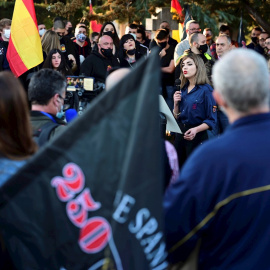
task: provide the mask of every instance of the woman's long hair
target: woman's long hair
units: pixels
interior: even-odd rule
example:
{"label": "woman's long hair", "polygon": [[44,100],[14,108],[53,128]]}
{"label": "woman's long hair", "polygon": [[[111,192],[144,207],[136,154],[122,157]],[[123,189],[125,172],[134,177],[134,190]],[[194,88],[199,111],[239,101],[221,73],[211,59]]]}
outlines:
{"label": "woman's long hair", "polygon": [[42,37],[41,41],[42,45],[42,50],[48,55],[51,50],[54,49],[61,49],[60,44],[59,38],[57,34],[53,31],[51,30],[47,30]]}
{"label": "woman's long hair", "polygon": [[99,34],[98,39],[99,41],[99,39],[104,33],[104,29],[108,24],[112,25],[114,29],[114,33],[112,37],[113,41],[113,43],[118,51],[119,45],[119,41],[120,43],[119,39],[116,29],[113,23],[111,22],[105,22],[102,27]]}
{"label": "woman's long hair", "polygon": [[[182,71],[182,65],[183,61],[189,58],[193,60],[196,66],[195,83],[195,85],[211,84],[207,76],[206,72],[206,68],[203,61],[200,56],[195,55],[197,54],[191,53],[190,54],[184,55],[181,59],[179,64]],[[188,79],[184,77],[184,76],[183,72],[181,72],[180,78],[181,82],[180,88],[182,89],[184,86],[188,81]]]}
{"label": "woman's long hair", "polygon": [[0,154],[3,156],[13,160],[21,160],[26,158],[35,153],[37,149],[37,145],[32,138],[32,130],[30,120],[28,104],[25,90],[19,80],[10,72],[5,71],[0,73]]}
{"label": "woman's long hair", "polygon": [[54,68],[52,64],[52,56],[57,53],[59,53],[61,57],[61,62],[58,68],[56,69],[61,73],[65,76],[70,75],[72,75],[72,71],[71,70],[66,62],[64,55],[62,53],[59,49],[52,49],[47,56],[47,57],[43,65],[43,68],[55,69]]}

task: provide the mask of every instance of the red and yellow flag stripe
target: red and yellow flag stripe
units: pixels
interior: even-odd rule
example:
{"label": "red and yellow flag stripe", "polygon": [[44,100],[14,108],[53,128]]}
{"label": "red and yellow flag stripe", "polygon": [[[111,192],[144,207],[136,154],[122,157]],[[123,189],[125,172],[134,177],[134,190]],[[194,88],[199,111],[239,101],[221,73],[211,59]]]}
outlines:
{"label": "red and yellow flag stripe", "polygon": [[182,16],[182,8],[178,0],[171,0],[171,13],[176,13],[180,15],[178,16]]}
{"label": "red and yellow flag stripe", "polygon": [[10,67],[12,71],[17,77],[21,75],[30,69],[40,64],[43,60],[43,56],[41,42],[40,37],[38,32],[37,23],[33,0],[16,0],[13,13],[11,28],[11,35],[9,43],[7,54],[7,59],[9,63]]}

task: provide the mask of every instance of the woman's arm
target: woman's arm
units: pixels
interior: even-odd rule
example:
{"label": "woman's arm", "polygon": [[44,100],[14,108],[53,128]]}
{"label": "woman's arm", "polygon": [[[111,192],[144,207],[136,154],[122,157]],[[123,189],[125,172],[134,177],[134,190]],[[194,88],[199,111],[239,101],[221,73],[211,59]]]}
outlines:
{"label": "woman's arm", "polygon": [[174,105],[173,114],[176,119],[177,119],[180,114],[179,111],[179,103],[181,100],[181,91],[176,91],[174,94],[173,98],[174,100]]}
{"label": "woman's arm", "polygon": [[202,124],[196,127],[190,129],[186,131],[184,135],[184,139],[189,140],[193,140],[195,137],[197,133],[204,131],[210,128],[209,127],[207,124],[203,123]]}

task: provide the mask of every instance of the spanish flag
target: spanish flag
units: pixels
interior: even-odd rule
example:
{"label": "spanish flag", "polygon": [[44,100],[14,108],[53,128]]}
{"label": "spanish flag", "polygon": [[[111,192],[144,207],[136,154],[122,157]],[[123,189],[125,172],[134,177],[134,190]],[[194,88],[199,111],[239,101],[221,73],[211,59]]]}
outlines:
{"label": "spanish flag", "polygon": [[[102,24],[98,24],[97,21],[91,21],[90,24],[90,34],[94,33],[92,32],[97,32],[99,33],[102,27]],[[95,14],[93,10],[92,4],[91,0],[89,0],[89,14],[92,15],[90,14]]]}
{"label": "spanish flag", "polygon": [[180,15],[178,16],[182,16],[182,8],[178,0],[171,0],[171,13],[176,13]]}
{"label": "spanish flag", "polygon": [[16,0],[13,13],[11,28],[11,35],[8,48],[7,55],[7,59],[9,63],[11,69],[14,75],[18,77],[24,73],[28,70],[40,64],[43,60],[43,56],[41,42],[40,37],[38,32],[37,23],[33,0]]}

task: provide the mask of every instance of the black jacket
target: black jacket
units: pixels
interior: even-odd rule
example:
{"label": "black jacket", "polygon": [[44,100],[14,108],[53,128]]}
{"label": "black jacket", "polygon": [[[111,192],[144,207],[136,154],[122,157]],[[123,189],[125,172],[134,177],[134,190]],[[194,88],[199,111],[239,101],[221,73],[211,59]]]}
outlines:
{"label": "black jacket", "polygon": [[80,74],[86,76],[94,77],[96,81],[100,82],[105,83],[105,82],[107,71],[114,67],[118,67],[119,63],[116,57],[114,56],[110,58],[106,58],[101,55],[98,51],[92,51],[92,53],[85,59],[86,60],[82,63],[80,71],[81,70]]}
{"label": "black jacket", "polygon": [[10,70],[8,61],[7,60],[6,55],[8,47],[8,44],[10,44],[6,41],[0,41],[0,71],[6,70]]}

